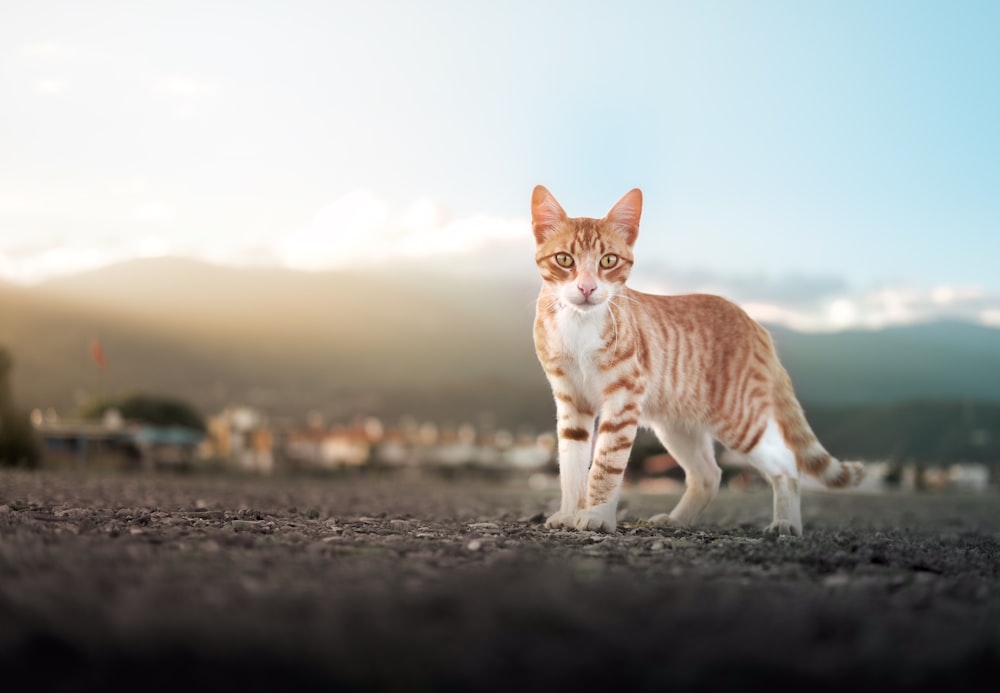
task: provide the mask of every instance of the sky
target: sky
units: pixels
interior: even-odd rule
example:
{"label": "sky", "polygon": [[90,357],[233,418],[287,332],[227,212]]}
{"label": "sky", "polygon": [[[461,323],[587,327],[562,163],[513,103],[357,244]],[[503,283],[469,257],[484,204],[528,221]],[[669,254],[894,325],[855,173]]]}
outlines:
{"label": "sky", "polygon": [[1000,33],[1000,3],[903,1],[481,1],[251,2],[68,2],[0,0],[0,279],[25,284],[136,257],[179,255],[232,265],[274,265],[304,270],[396,268],[403,272],[431,259],[439,266],[535,276],[528,214],[532,186],[546,184],[571,216],[602,216],[631,187],[643,188],[644,206],[633,285],[652,292],[714,291],[736,299],[757,317],[808,330],[876,327],[951,316],[1000,327]]}

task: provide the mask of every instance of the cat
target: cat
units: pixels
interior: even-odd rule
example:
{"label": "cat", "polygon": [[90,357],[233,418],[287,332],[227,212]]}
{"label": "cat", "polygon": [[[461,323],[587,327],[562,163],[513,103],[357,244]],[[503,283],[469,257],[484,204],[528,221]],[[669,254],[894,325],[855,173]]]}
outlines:
{"label": "cat", "polygon": [[643,196],[638,188],[626,193],[603,219],[569,218],[554,196],[541,185],[533,190],[531,206],[537,265],[543,282],[537,301],[533,334],[536,352],[552,390],[556,406],[561,506],[546,522],[547,527],[612,532],[617,530],[617,506],[624,474],[638,426],[649,427],[685,471],[686,490],[671,513],[654,515],[649,521],[656,525],[690,526],[717,494],[722,474],[714,453],[714,439],[757,469],[769,481],[773,492],[773,520],[764,531],[785,535],[802,535],[799,471],[810,474],[831,489],[859,484],[865,471],[859,462],[841,462],[830,455],[815,437],[794,394],[790,378],[778,360],[770,333],[733,303],[721,297],[703,294],[665,296],[642,293],[625,286],[634,262],[633,249],[638,233]]}

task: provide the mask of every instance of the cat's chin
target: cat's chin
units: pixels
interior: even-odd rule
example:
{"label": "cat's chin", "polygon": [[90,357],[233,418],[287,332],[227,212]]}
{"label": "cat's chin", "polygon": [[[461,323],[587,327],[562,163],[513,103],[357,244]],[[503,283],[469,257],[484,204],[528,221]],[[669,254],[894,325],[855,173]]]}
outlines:
{"label": "cat's chin", "polygon": [[568,306],[572,309],[583,314],[591,313],[602,308],[605,304],[605,302],[588,302],[590,301],[580,303],[568,302]]}

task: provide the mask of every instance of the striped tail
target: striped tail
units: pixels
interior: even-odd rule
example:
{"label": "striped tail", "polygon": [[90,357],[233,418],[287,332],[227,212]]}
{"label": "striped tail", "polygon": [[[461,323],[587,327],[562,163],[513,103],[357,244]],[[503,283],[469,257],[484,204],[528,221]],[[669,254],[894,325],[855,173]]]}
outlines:
{"label": "striped tail", "polygon": [[858,462],[842,462],[828,453],[817,438],[808,423],[802,408],[795,396],[790,378],[784,368],[778,366],[779,372],[775,382],[774,416],[785,440],[795,456],[799,471],[814,477],[828,488],[837,489],[855,486],[862,481],[865,471],[863,465]]}

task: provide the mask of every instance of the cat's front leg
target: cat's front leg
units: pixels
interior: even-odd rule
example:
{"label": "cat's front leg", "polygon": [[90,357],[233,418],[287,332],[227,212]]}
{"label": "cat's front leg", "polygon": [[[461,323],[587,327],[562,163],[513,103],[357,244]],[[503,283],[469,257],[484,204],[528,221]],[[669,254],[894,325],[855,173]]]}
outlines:
{"label": "cat's front leg", "polygon": [[595,449],[594,459],[589,472],[587,495],[587,509],[579,513],[576,523],[578,529],[614,533],[617,527],[617,507],[624,474],[638,426],[638,407],[631,403],[622,403],[615,407],[609,407],[607,412],[602,414]]}
{"label": "cat's front leg", "polygon": [[580,410],[572,403],[557,397],[558,437],[558,456],[561,497],[560,510],[549,517],[546,522],[546,526],[552,528],[575,528],[580,510],[584,507],[587,484],[587,470],[590,462],[592,434],[596,417],[594,413]]}

